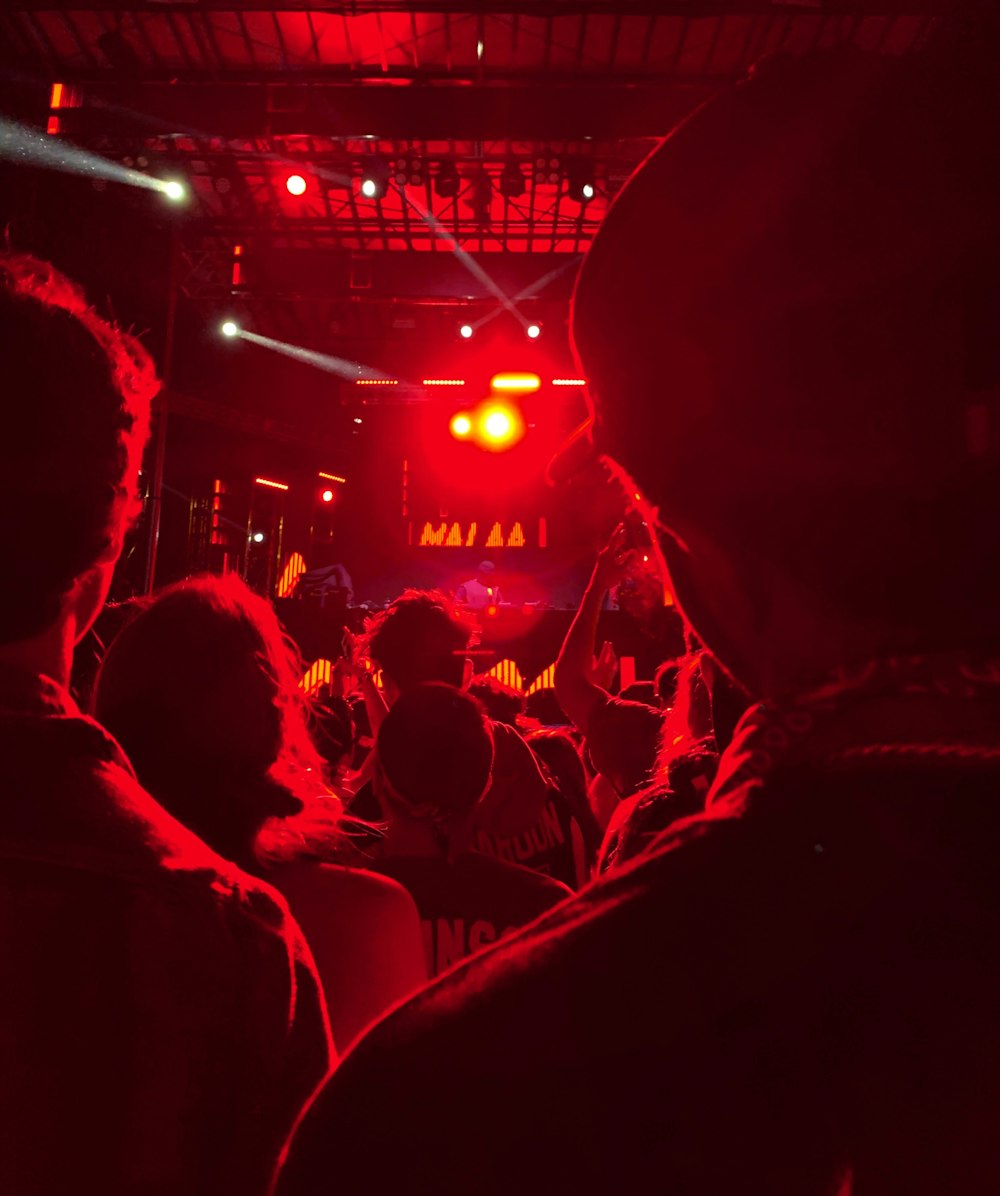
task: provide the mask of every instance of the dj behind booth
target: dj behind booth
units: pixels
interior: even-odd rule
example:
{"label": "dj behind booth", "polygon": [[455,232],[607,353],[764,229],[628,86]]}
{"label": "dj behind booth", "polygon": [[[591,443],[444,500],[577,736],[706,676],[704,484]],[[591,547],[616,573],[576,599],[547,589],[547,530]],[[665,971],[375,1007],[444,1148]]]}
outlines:
{"label": "dj behind booth", "polygon": [[[466,611],[477,625],[476,672],[485,672],[502,660],[512,660],[527,685],[554,663],[576,608],[553,609],[540,602],[519,604],[504,603],[498,570],[488,560],[479,564],[475,579],[458,585],[454,594],[458,609]],[[672,605],[665,605],[663,589],[656,577],[641,574],[626,580],[611,596],[617,607],[602,611],[598,628],[597,642],[610,641],[621,662],[634,661],[634,680],[651,680],[661,662],[685,654],[682,618]],[[358,633],[373,610],[370,606],[352,606],[351,578],[342,564],[336,564],[302,574],[291,598],[274,600],[279,617],[308,663],[320,659],[336,660],[341,654],[344,628]]]}

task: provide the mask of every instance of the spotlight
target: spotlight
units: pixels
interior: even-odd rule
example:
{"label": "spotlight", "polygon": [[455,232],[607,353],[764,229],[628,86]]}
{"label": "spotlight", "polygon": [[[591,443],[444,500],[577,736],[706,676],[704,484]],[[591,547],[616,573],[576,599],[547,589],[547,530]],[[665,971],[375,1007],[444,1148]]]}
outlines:
{"label": "spotlight", "polygon": [[259,544],[263,542],[265,538],[264,533],[259,531],[254,533],[252,537],[253,542]]}
{"label": "spotlight", "polygon": [[450,428],[453,436],[459,439],[463,439],[469,436],[472,430],[472,422],[469,416],[464,413],[459,413],[454,416],[450,422]]}
{"label": "spotlight", "polygon": [[524,174],[520,166],[516,160],[511,159],[507,161],[500,176],[498,188],[502,196],[506,198],[516,198],[524,194],[526,187],[526,182]]}
{"label": "spotlight", "polygon": [[237,336],[239,332],[239,326],[234,322],[230,320],[224,322],[221,326],[221,334],[229,338]]}
{"label": "spotlight", "polygon": [[387,194],[389,180],[389,171],[385,162],[380,158],[371,158],[366,163],[363,169],[362,178],[360,189],[363,197],[370,200],[380,200]]}
{"label": "spotlight", "polygon": [[460,190],[461,180],[455,162],[451,160],[443,160],[439,163],[434,182],[435,191],[440,198],[454,198]]}
{"label": "spotlight", "polygon": [[170,180],[163,184],[163,193],[167,198],[173,202],[182,202],[186,197],[187,191],[184,185],[178,181],[174,180]]}
{"label": "spotlight", "polygon": [[478,416],[478,441],[481,447],[490,451],[501,451],[512,447],[524,436],[524,422],[520,413],[515,407],[505,404],[493,403],[480,409]]}
{"label": "spotlight", "polygon": [[528,325],[525,331],[528,338],[532,340],[535,340],[539,338],[542,330],[540,324],[533,322]]}
{"label": "spotlight", "polygon": [[333,501],[334,493],[331,489],[326,489],[322,491],[321,498],[324,503],[329,503]]}
{"label": "spotlight", "polygon": [[512,422],[508,412],[501,410],[493,410],[484,418],[483,425],[484,432],[490,440],[497,441],[505,439],[511,431]]}
{"label": "spotlight", "polygon": [[285,184],[287,191],[292,195],[297,197],[303,195],[307,188],[306,178],[299,174],[292,174],[287,177]]}
{"label": "spotlight", "polygon": [[472,338],[474,334],[474,330],[472,324],[464,323],[458,328],[459,336],[462,338],[468,340]]}
{"label": "spotlight", "polygon": [[588,158],[569,160],[566,170],[569,197],[584,204],[595,197],[596,192],[593,162]]}

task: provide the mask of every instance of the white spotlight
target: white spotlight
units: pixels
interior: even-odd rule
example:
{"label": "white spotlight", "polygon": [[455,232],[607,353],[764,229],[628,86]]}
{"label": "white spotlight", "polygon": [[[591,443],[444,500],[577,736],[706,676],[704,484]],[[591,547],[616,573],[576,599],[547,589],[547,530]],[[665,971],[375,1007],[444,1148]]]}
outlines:
{"label": "white spotlight", "polygon": [[464,339],[471,339],[474,333],[472,325],[465,323],[460,326],[459,331],[459,335]]}
{"label": "white spotlight", "polygon": [[378,193],[378,186],[375,180],[370,178],[366,178],[362,181],[361,188],[361,192],[363,196],[370,199],[374,199]]}
{"label": "white spotlight", "polygon": [[252,539],[254,543],[262,543],[265,538],[264,533],[258,531],[253,534]]}
{"label": "white spotlight", "polygon": [[541,326],[537,323],[530,323],[526,329],[526,334],[528,338],[533,340],[538,338],[541,334]]}
{"label": "white spotlight", "polygon": [[163,189],[163,193],[167,198],[173,202],[179,202],[184,200],[187,195],[187,190],[183,184],[175,180],[164,182]]}
{"label": "white spotlight", "polygon": [[234,321],[225,321],[221,327],[221,334],[227,337],[235,337],[239,332],[239,327]]}
{"label": "white spotlight", "polygon": [[581,194],[584,200],[589,200],[594,197],[595,191],[594,185],[588,182],[583,184],[581,188]]}

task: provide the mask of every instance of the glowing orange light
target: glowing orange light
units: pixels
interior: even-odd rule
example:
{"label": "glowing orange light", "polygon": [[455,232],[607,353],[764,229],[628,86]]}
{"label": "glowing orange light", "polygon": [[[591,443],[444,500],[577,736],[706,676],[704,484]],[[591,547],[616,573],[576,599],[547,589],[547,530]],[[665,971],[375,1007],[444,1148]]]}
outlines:
{"label": "glowing orange light", "polygon": [[548,665],[543,671],[528,688],[527,693],[529,695],[540,689],[554,687],[554,683],[555,663]]}
{"label": "glowing orange light", "polygon": [[438,386],[465,386],[465,380],[454,378],[426,378],[422,380],[422,385],[427,387]]}
{"label": "glowing orange light", "polygon": [[255,484],[264,487],[284,491],[290,490],[288,484],[273,480],[260,477],[254,479]]}
{"label": "glowing orange light", "polygon": [[398,385],[398,379],[380,378],[363,378],[355,380],[355,385],[362,386],[393,386]]}
{"label": "glowing orange light", "polygon": [[47,122],[46,131],[48,135],[56,135],[60,133],[61,127],[60,117],[55,116],[50,116]]}
{"label": "glowing orange light", "polygon": [[287,191],[292,195],[297,197],[303,195],[308,187],[305,178],[299,174],[293,174],[287,177],[285,184]]}
{"label": "glowing orange light", "polygon": [[307,570],[304,559],[299,553],[293,552],[289,558],[278,582],[276,594],[280,598],[289,597],[299,576]]}
{"label": "glowing orange light", "polygon": [[[503,684],[519,690],[523,690],[523,679],[516,663],[510,659],[504,659],[490,669],[488,675],[495,677]],[[486,613],[496,613],[495,607]]]}
{"label": "glowing orange light", "polygon": [[64,84],[60,82],[56,82],[52,84],[50,99],[50,109],[57,109],[63,107],[64,91]]}
{"label": "glowing orange light", "polygon": [[346,483],[346,478],[342,476],[320,471],[319,470],[318,475],[319,478],[335,482],[335,483],[344,484]]}
{"label": "glowing orange light", "polygon": [[467,414],[459,413],[451,418],[450,427],[453,436],[460,439],[468,437],[472,430],[472,420]]}
{"label": "glowing orange light", "polygon": [[328,503],[332,501],[334,497],[334,493],[331,489],[327,489],[322,492],[321,497],[323,502]]}
{"label": "glowing orange light", "polygon": [[551,385],[561,387],[582,387],[586,385],[585,379],[579,378],[553,378]]}
{"label": "glowing orange light", "polygon": [[493,391],[524,394],[533,392],[538,390],[541,384],[541,380],[538,375],[530,373],[503,373],[492,376],[490,386]]}

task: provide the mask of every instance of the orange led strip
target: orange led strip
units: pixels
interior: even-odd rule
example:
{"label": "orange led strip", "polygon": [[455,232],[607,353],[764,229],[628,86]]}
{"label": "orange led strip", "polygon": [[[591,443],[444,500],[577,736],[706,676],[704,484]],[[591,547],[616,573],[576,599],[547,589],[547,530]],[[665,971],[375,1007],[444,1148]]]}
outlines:
{"label": "orange led strip", "polygon": [[554,378],[551,383],[553,386],[568,387],[582,387],[587,385],[585,379],[577,378]]}
{"label": "orange led strip", "polygon": [[342,476],[320,471],[318,473],[318,477],[327,480],[337,483],[344,484],[346,483],[346,478]]}
{"label": "orange led strip", "polygon": [[441,378],[426,378],[422,380],[422,385],[429,387],[434,386],[463,386],[466,384],[464,379]]}
{"label": "orange led strip", "polygon": [[284,491],[290,490],[288,484],[260,477],[254,479],[255,484],[264,487]]}

